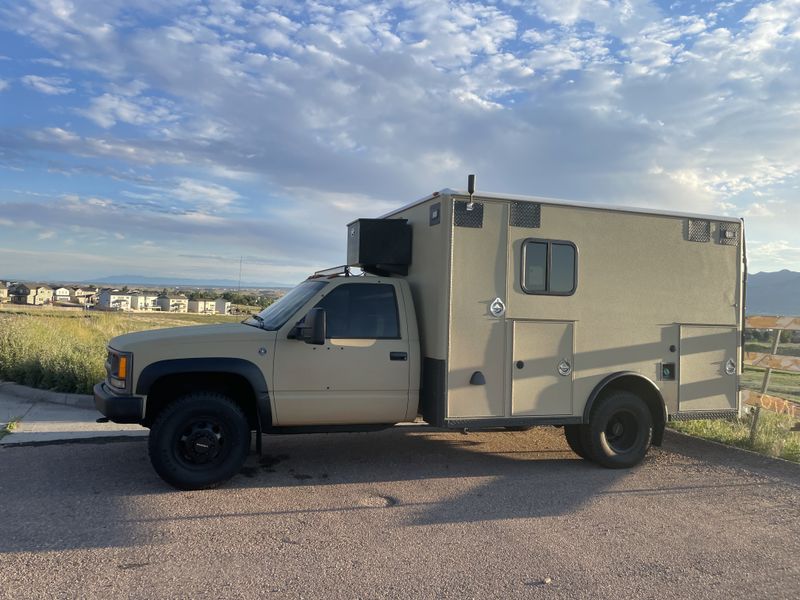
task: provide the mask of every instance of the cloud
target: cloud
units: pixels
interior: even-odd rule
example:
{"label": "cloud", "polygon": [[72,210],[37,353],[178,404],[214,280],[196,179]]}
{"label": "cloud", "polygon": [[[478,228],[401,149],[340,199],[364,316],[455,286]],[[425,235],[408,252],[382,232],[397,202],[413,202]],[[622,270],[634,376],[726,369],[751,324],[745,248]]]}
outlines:
{"label": "cloud", "polygon": [[216,210],[224,209],[230,206],[240,197],[238,193],[224,186],[212,183],[199,181],[190,179],[181,179],[172,191],[174,196],[187,203],[210,208]]}
{"label": "cloud", "polygon": [[37,240],[46,240],[54,238],[57,235],[55,231],[49,230],[48,231],[44,231],[38,234],[37,236]]}
{"label": "cloud", "polygon": [[34,75],[27,75],[20,78],[24,85],[38,92],[49,95],[60,95],[69,94],[76,91],[68,86],[70,79],[65,77],[46,77]]}
{"label": "cloud", "polygon": [[182,227],[217,244],[237,244],[237,227],[249,242],[257,236],[252,224],[282,241],[286,230],[300,234],[311,225],[323,241],[312,248],[292,246],[303,261],[328,261],[341,247],[339,231],[345,219],[379,214],[442,187],[463,187],[466,173],[477,172],[483,189],[703,212],[723,212],[754,217],[753,230],[789,219],[776,202],[794,200],[800,169],[800,118],[794,81],[800,80],[800,6],[788,1],[720,5],[590,0],[479,3],[381,2],[245,4],[234,0],[209,3],[105,0],[80,11],[70,4],[14,3],[0,10],[0,21],[61,63],[62,78],[45,78],[54,89],[75,89],[66,109],[61,98],[50,98],[49,112],[0,135],[0,165],[13,169],[47,170],[66,193],[107,182],[95,195],[112,204],[93,207],[83,193],[74,212],[93,213],[99,229],[120,214],[139,213],[129,222],[139,236],[148,222],[171,245]]}
{"label": "cloud", "polygon": [[159,257],[171,257],[170,264],[179,265],[178,254],[193,254],[188,249],[226,248],[234,256],[243,255],[269,257],[271,264],[294,265],[294,269],[284,268],[283,272],[292,274],[291,280],[298,279],[309,270],[309,264],[318,269],[329,265],[328,260],[320,257],[340,255],[344,250],[345,235],[343,226],[337,226],[333,234],[322,228],[309,237],[308,224],[327,212],[324,207],[317,211],[306,209],[281,219],[267,217],[223,218],[198,213],[196,209],[171,209],[167,207],[100,198],[72,195],[68,197],[32,202],[0,202],[0,214],[16,228],[26,227],[41,229],[44,223],[57,223],[60,230],[67,230],[78,243],[103,249],[111,256],[125,255],[142,258],[141,266],[159,269],[163,263]]}
{"label": "cloud", "polygon": [[746,217],[769,217],[774,216],[774,213],[765,205],[761,203],[753,203],[743,211],[742,215]]}
{"label": "cloud", "polygon": [[109,128],[120,122],[135,125],[149,125],[178,120],[179,117],[171,112],[171,103],[162,99],[143,97],[126,97],[107,93],[92,99],[88,108],[77,112],[82,114],[103,128]]}
{"label": "cloud", "polygon": [[786,268],[797,271],[800,263],[800,245],[797,241],[781,240],[774,240],[776,241],[764,242],[754,241],[749,243],[750,246],[749,251],[750,258],[755,257],[755,260],[751,260],[750,271],[755,272],[763,270],[770,270],[774,271]]}
{"label": "cloud", "polygon": [[1,92],[8,88],[10,84],[9,83],[7,80],[1,79],[0,80],[0,92]]}

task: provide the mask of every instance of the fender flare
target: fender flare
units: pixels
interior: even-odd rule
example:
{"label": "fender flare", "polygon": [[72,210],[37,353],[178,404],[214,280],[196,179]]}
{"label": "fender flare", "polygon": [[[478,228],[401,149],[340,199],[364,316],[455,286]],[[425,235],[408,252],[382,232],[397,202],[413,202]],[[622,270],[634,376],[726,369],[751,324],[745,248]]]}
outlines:
{"label": "fender flare", "polygon": [[202,358],[171,359],[154,362],[144,368],[137,379],[136,394],[147,395],[153,384],[164,376],[193,373],[209,373],[234,374],[243,377],[251,386],[256,402],[256,421],[259,428],[259,433],[271,425],[271,408],[267,382],[260,368],[253,363],[245,359],[225,357],[206,357]]}
{"label": "fender flare", "polygon": [[659,388],[652,380],[638,372],[630,371],[623,371],[609,374],[595,386],[588,398],[583,413],[583,423],[588,424],[590,419],[591,411],[606,389],[611,388],[625,389],[636,391],[640,396],[644,395],[643,399],[647,404],[653,417],[653,445],[660,446],[662,442],[668,416],[665,401]]}

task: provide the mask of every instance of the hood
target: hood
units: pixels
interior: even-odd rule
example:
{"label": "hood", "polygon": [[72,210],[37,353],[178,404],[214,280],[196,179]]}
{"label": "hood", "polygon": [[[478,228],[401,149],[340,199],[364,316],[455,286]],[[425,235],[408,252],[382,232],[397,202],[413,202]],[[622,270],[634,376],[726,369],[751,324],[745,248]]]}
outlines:
{"label": "hood", "polygon": [[225,324],[190,326],[142,331],[123,335],[115,337],[109,342],[109,346],[119,351],[134,351],[138,347],[156,344],[175,345],[221,344],[228,342],[257,341],[266,341],[275,337],[276,332],[268,331],[252,326],[239,323],[227,323]]}

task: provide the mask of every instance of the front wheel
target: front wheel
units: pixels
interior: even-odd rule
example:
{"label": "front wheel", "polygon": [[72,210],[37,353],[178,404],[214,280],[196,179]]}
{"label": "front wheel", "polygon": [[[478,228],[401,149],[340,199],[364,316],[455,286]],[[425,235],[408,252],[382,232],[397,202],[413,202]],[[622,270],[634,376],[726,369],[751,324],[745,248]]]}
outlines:
{"label": "front wheel", "polygon": [[250,429],[245,415],[240,407],[229,398],[221,394],[208,392],[193,392],[176,400],[161,412],[152,426],[148,442],[151,464],[162,479],[176,488],[186,490],[206,489],[215,487],[229,479],[241,469],[250,449]]}
{"label": "front wheel", "polygon": [[649,449],[652,437],[652,416],[644,401],[633,393],[619,390],[608,393],[592,411],[589,424],[581,429],[581,443],[589,458],[606,468],[630,468],[641,462]]}

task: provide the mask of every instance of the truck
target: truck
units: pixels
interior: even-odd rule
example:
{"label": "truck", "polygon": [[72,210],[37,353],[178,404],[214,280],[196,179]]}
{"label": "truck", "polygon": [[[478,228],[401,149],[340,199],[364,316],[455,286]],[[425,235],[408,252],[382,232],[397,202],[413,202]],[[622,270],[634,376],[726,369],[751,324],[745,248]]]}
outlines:
{"label": "truck", "polygon": [[582,458],[607,468],[630,468],[642,462],[651,445],[661,445],[668,420],[731,418],[741,413],[738,384],[741,371],[746,269],[743,219],[502,194],[475,193],[473,176],[466,191],[443,189],[379,218],[359,219],[347,225],[347,265],[314,273],[274,304],[240,322],[130,333],[109,341],[106,379],[94,387],[95,404],[108,420],[149,427],[148,451],[153,468],[167,483],[182,490],[218,486],[240,471],[255,441],[258,452],[266,434],[370,431],[410,422],[454,430],[516,429],[537,426],[562,427],[569,447]]}

